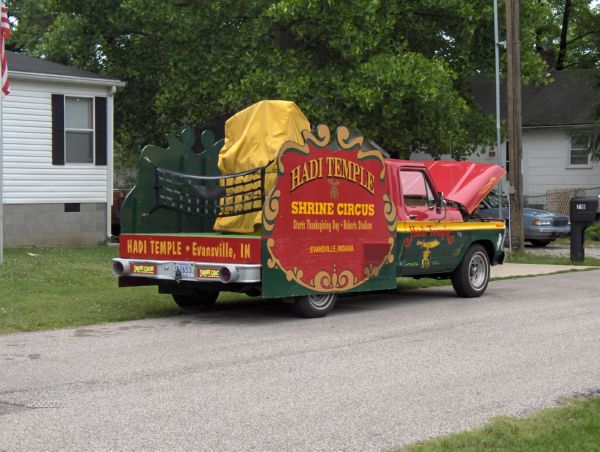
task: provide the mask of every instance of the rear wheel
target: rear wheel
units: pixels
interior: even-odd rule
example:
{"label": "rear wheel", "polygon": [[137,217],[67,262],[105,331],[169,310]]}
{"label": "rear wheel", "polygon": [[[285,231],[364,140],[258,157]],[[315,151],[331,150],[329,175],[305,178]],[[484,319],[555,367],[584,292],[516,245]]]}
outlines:
{"label": "rear wheel", "polygon": [[177,305],[184,311],[192,312],[210,309],[214,306],[219,295],[219,291],[194,290],[192,294],[181,294],[173,293],[172,296]]}
{"label": "rear wheel", "polygon": [[536,247],[544,247],[551,243],[551,240],[530,240],[531,244]]}
{"label": "rear wheel", "polygon": [[472,298],[481,296],[485,291],[489,282],[490,270],[489,258],[485,249],[480,244],[475,244],[470,247],[457,268],[451,276],[452,285],[457,295],[466,298]]}
{"label": "rear wheel", "polygon": [[326,316],[333,308],[337,299],[337,294],[313,294],[309,295],[295,297],[295,302],[291,305],[291,309],[299,316],[307,318],[317,318]]}

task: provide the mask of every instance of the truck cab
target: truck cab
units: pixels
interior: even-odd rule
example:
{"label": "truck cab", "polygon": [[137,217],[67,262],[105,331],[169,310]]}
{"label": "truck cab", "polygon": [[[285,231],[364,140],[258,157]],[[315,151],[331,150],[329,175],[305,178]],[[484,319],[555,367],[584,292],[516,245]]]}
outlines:
{"label": "truck cab", "polygon": [[425,164],[417,161],[386,159],[386,164],[388,175],[388,183],[391,195],[397,210],[399,222],[426,221],[463,221],[463,215],[457,207],[443,202],[443,192],[439,191],[431,177]]}

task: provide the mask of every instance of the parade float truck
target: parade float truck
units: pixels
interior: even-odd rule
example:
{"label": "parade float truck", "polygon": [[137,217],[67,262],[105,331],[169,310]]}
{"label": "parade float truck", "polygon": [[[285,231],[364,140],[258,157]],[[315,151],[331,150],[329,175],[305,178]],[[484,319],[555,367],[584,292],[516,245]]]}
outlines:
{"label": "parade float truck", "polygon": [[212,306],[222,290],[284,301],[301,317],[321,317],[331,311],[339,294],[397,289],[397,276],[450,279],[458,297],[480,297],[487,288],[491,265],[502,264],[505,222],[495,219],[483,220],[476,215],[479,204],[505,173],[501,166],[452,161],[416,161],[389,159],[367,141],[341,126],[332,134],[324,124],[311,131],[308,121],[292,102],[264,101],[240,112],[227,121],[224,141],[215,141],[211,131],[204,131],[197,146],[194,131],[185,129],[180,136],[168,136],[169,149],[147,145],[139,158],[137,183],[124,202],[121,214],[120,256],[113,261],[113,273],[119,277],[119,287],[157,285],[160,293],[171,294],[177,304],[188,311]]}

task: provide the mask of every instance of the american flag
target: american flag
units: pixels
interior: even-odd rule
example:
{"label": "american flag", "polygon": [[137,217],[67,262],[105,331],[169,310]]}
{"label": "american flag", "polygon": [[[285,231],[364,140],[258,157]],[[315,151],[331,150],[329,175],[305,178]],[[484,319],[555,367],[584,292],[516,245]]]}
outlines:
{"label": "american flag", "polygon": [[1,70],[1,84],[0,84],[2,91],[7,96],[9,92],[9,81],[8,77],[6,57],[4,41],[8,39],[11,33],[8,18],[7,9],[4,3],[0,1],[0,48]]}

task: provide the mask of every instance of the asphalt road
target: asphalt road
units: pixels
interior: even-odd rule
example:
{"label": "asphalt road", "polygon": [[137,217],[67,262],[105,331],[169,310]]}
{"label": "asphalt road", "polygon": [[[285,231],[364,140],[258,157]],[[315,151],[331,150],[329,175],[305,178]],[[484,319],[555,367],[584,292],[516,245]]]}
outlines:
{"label": "asphalt road", "polygon": [[350,450],[378,450],[476,426],[499,414],[522,415],[536,409],[553,406],[560,397],[600,390],[600,270],[491,282],[484,299],[456,299],[450,288],[344,298],[328,318],[307,321],[290,317],[285,310],[271,304],[225,306],[210,314],[100,325],[74,329],[0,336],[0,450],[63,449]]}

